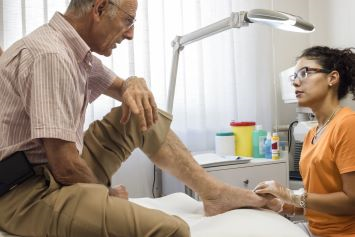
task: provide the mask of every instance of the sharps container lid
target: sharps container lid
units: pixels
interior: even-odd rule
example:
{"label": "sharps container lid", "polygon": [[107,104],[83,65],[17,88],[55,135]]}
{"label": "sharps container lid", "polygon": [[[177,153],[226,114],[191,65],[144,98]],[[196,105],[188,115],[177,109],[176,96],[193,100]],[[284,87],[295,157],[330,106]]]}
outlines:
{"label": "sharps container lid", "polygon": [[238,122],[232,121],[230,124],[230,126],[254,126],[257,124],[254,122]]}

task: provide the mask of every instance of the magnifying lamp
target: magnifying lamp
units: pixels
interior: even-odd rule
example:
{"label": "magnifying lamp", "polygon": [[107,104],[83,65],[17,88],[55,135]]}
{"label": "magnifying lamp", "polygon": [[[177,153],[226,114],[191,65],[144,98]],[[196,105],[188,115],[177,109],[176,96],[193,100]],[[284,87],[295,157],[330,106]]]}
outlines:
{"label": "magnifying lamp", "polygon": [[233,12],[230,17],[224,19],[187,34],[182,36],[176,36],[172,43],[173,51],[173,57],[170,78],[167,107],[168,112],[172,113],[175,90],[177,72],[178,68],[179,55],[186,45],[216,34],[232,28],[239,28],[247,26],[251,23],[259,23],[271,26],[272,27],[283,30],[304,33],[309,33],[314,31],[314,26],[300,17],[287,13],[264,9],[255,9],[248,11]]}

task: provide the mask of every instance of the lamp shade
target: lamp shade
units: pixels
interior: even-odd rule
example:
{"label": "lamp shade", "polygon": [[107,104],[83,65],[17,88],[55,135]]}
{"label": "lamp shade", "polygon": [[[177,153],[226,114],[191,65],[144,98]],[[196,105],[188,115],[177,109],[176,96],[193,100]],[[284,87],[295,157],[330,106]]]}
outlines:
{"label": "lamp shade", "polygon": [[265,9],[255,9],[248,11],[245,17],[247,22],[252,23],[260,23],[268,25],[272,27],[277,28],[282,30],[298,32],[305,33],[309,33],[314,31],[314,26],[310,23],[297,16],[292,15],[287,13]]}

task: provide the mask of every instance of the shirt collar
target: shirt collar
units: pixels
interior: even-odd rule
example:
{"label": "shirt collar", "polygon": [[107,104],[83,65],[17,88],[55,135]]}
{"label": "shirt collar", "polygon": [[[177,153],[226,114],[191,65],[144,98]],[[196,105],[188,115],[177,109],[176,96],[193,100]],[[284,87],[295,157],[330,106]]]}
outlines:
{"label": "shirt collar", "polygon": [[68,21],[58,12],[56,12],[52,18],[49,23],[50,28],[51,27],[62,34],[67,41],[67,42],[74,53],[78,62],[84,62],[89,65],[91,65],[92,56],[91,53],[90,48],[87,44],[80,36],[78,33]]}

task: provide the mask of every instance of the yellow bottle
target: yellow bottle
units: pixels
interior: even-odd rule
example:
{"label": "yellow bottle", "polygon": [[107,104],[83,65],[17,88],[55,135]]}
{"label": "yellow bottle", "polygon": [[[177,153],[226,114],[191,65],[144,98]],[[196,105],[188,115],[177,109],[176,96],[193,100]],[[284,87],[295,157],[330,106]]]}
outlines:
{"label": "yellow bottle", "polygon": [[272,160],[276,160],[280,159],[279,141],[280,140],[278,135],[275,131],[272,135],[271,140],[272,156]]}

